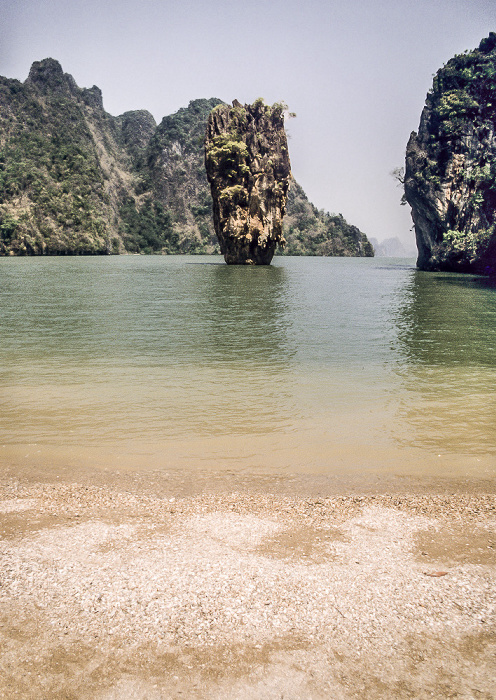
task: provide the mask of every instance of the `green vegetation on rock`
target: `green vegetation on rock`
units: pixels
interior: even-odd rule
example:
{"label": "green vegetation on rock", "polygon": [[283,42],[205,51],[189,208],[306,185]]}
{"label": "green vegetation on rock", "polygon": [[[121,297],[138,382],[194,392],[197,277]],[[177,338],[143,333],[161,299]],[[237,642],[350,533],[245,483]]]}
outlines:
{"label": "green vegetation on rock", "polygon": [[270,107],[260,100],[244,106],[234,99],[232,106],[221,105],[212,110],[208,119],[205,140],[205,167],[212,194],[214,226],[221,250],[228,264],[266,265],[270,263],[278,245],[284,246],[283,223],[291,174],[283,112],[280,104]]}
{"label": "green vegetation on rock", "polygon": [[[151,114],[144,110],[131,111],[115,117],[104,111],[100,88],[79,88],[73,78],[64,72],[56,60],[47,59],[34,63],[25,83],[0,77],[0,255],[150,253],[219,253],[212,218],[212,201],[203,158],[203,145],[208,114],[222,101],[214,98],[194,100],[185,108],[164,118],[158,126]],[[288,224],[284,227],[289,249],[299,254],[328,254],[325,247],[315,243],[311,226],[302,230],[302,213],[291,210],[304,194],[295,183],[288,205]],[[347,248],[345,230],[353,228],[337,217],[333,228],[326,223],[329,215],[314,210],[317,228],[326,229],[336,245],[327,247],[335,254],[357,254],[353,245]],[[234,133],[228,141],[237,145],[228,148],[225,165],[234,169],[243,168],[243,147]],[[226,192],[224,196],[237,197],[239,193],[235,188]],[[225,144],[218,143],[218,157],[223,157]],[[285,110],[283,103],[268,109]],[[242,108],[239,112],[240,124],[243,118]],[[232,161],[233,150],[239,150]]]}
{"label": "green vegetation on rock", "polygon": [[492,33],[474,50],[454,57],[435,75],[432,88],[427,96],[418,133],[412,133],[407,148],[405,179],[405,197],[412,209],[419,253],[418,266],[424,269],[439,269],[490,274],[496,273],[496,35]]}
{"label": "green vegetation on rock", "polygon": [[120,231],[125,248],[128,252],[149,254],[159,252],[168,254],[176,252],[178,243],[178,236],[174,231],[170,215],[160,202],[150,199],[146,199],[138,211],[134,198],[130,197],[124,201],[119,211],[120,219]]}
{"label": "green vegetation on rock", "polygon": [[374,257],[373,247],[365,235],[356,227],[348,223],[341,214],[331,214],[317,209],[308,199],[301,187],[293,180],[289,192],[285,230],[286,246],[280,254],[289,255],[344,256],[367,257]]}
{"label": "green vegetation on rock", "polygon": [[14,230],[10,225],[8,235],[2,227],[0,253],[12,252],[18,254],[63,254],[70,250],[74,254],[107,252],[109,232],[105,218],[108,201],[104,186],[104,175],[100,165],[93,139],[85,121],[82,107],[67,94],[39,95],[37,88],[28,81],[24,84],[2,78],[0,82],[0,215],[3,221],[15,219],[17,223]]}
{"label": "green vegetation on rock", "polygon": [[235,182],[241,177],[248,174],[250,170],[246,162],[248,155],[248,150],[246,145],[239,137],[237,139],[230,135],[221,134],[214,138],[211,146],[206,153],[206,160],[220,171],[228,182]]}

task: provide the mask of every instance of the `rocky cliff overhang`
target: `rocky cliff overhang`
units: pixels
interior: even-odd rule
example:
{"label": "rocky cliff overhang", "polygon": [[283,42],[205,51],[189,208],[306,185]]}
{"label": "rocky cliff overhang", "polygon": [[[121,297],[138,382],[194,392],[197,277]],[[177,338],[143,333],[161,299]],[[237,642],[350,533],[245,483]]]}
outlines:
{"label": "rocky cliff overhang", "polygon": [[427,270],[446,270],[496,275],[496,34],[491,33],[476,50],[454,57],[436,74],[422,114],[418,133],[412,133],[407,146],[405,176],[405,198],[411,207],[417,242],[419,268]]}

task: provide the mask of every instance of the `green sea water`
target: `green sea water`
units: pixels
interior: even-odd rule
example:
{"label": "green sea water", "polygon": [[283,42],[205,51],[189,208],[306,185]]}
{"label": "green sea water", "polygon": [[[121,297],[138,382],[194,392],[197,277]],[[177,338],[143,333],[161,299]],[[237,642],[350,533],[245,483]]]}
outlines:
{"label": "green sea water", "polygon": [[270,267],[227,267],[218,256],[117,256],[101,257],[0,258],[0,463],[7,466],[26,464],[41,470],[49,465],[114,469],[231,471],[244,474],[293,475],[365,474],[494,478],[496,471],[496,287],[483,277],[416,271],[413,260],[278,257]]}

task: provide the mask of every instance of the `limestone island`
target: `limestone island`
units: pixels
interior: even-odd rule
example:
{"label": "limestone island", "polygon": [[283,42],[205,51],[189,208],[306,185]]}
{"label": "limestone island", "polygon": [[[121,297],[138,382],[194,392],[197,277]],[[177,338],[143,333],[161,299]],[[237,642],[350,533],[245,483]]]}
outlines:
{"label": "limestone island", "polygon": [[407,146],[405,177],[405,199],[411,205],[418,250],[418,268],[425,270],[443,270],[490,275],[496,275],[496,33],[491,32],[488,38],[483,39],[476,50],[455,56],[435,75],[432,89],[427,96],[418,133],[412,132]]}
{"label": "limestone island", "polygon": [[278,245],[284,247],[283,223],[291,174],[286,133],[284,127],[284,105],[277,103],[270,108],[261,98],[251,105],[243,105],[235,99],[232,106],[222,104],[213,109],[208,119],[205,142],[205,166],[212,193],[214,226],[226,264],[269,265]]}

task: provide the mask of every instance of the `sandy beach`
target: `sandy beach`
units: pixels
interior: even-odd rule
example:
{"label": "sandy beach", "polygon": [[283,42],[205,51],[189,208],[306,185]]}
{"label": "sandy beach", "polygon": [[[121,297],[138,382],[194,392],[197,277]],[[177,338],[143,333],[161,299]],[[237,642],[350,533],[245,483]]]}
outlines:
{"label": "sandy beach", "polygon": [[496,499],[491,484],[406,485],[389,493],[383,488],[327,489],[321,484],[305,495],[297,495],[298,486],[220,479],[215,488],[175,481],[88,475],[76,480],[53,475],[44,480],[5,474],[1,481],[0,508],[1,561],[0,582],[0,698],[104,700],[235,699],[462,698],[496,698]]}

